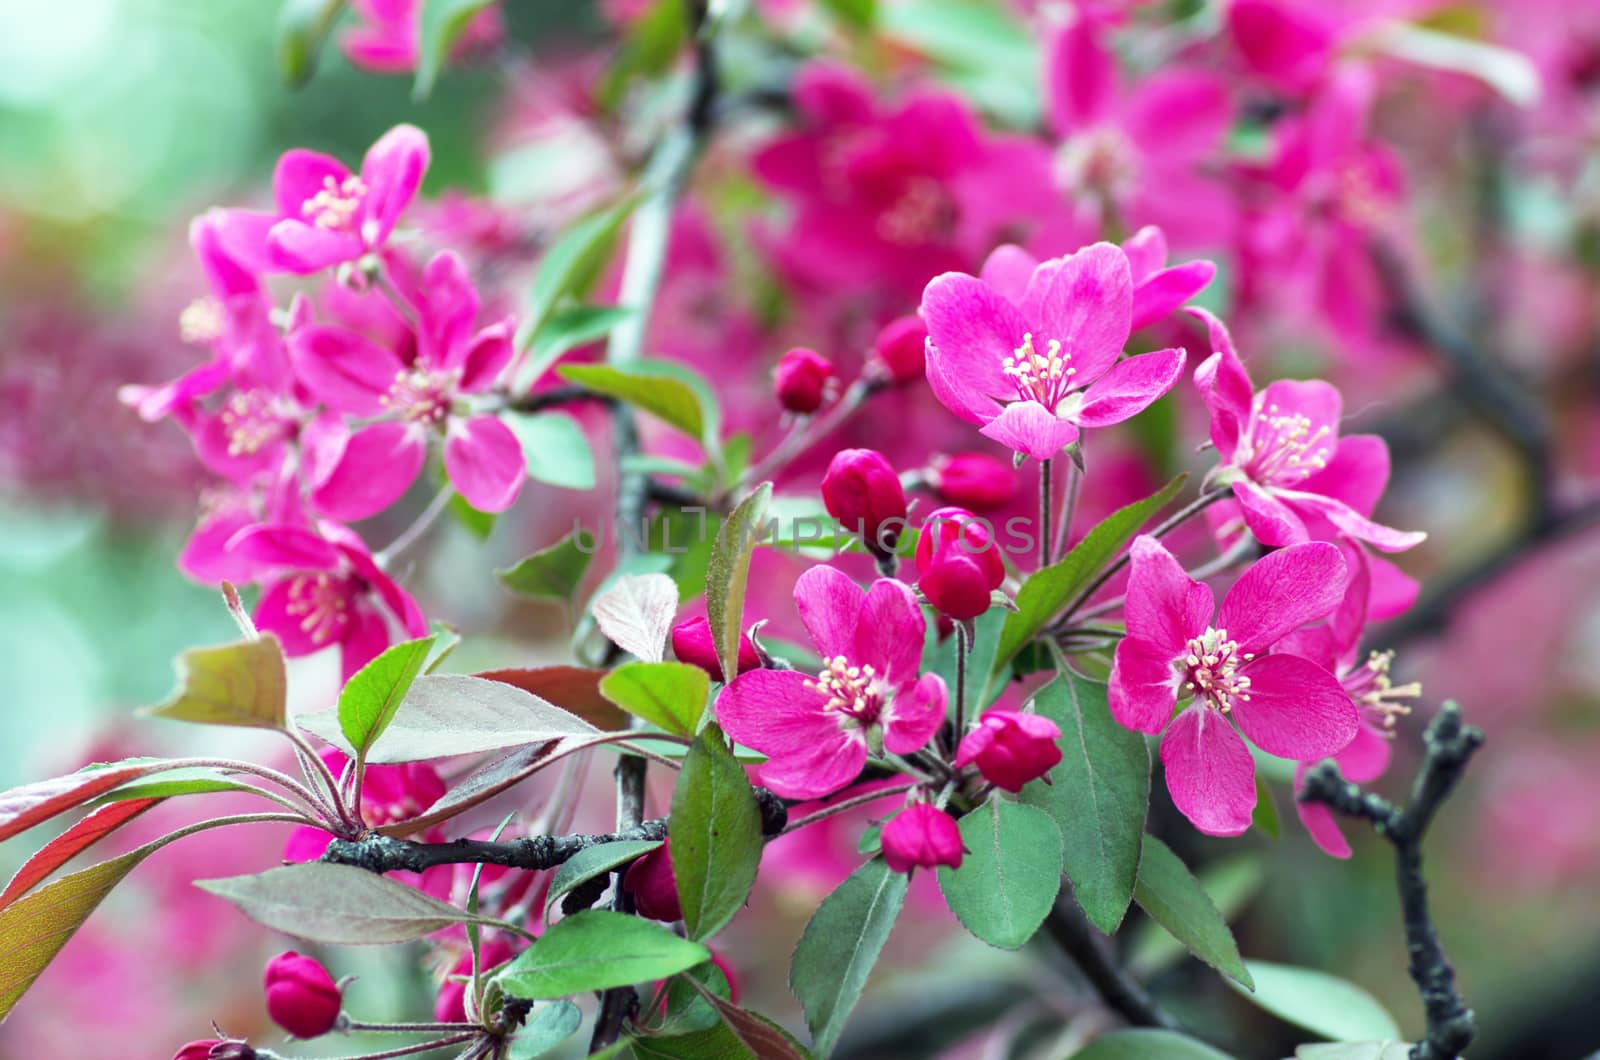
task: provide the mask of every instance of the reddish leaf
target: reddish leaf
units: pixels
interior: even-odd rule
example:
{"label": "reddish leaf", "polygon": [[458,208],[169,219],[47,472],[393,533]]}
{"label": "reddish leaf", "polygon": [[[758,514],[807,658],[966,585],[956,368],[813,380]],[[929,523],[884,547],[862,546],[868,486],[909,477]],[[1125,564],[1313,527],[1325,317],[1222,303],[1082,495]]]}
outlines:
{"label": "reddish leaf", "polygon": [[0,793],[0,841],[4,841],[48,819],[84,803],[131,780],[166,767],[165,762],[110,767],[53,778]]}
{"label": "reddish leaf", "polygon": [[526,691],[568,711],[605,731],[622,731],[628,727],[628,717],[599,692],[599,683],[608,671],[571,666],[546,666],[548,667],[504,669],[480,673],[474,676],[508,684]]}
{"label": "reddish leaf", "polygon": [[145,798],[112,803],[102,807],[79,821],[29,859],[18,871],[0,897],[0,910],[4,909],[78,854],[163,800],[159,798]]}

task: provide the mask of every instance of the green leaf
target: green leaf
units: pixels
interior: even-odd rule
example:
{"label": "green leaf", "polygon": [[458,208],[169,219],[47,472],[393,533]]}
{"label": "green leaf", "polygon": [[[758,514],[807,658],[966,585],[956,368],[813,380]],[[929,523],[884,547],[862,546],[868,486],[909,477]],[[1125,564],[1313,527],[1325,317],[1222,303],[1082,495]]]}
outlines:
{"label": "green leaf", "polygon": [[[1005,608],[992,608],[976,619],[973,626],[974,634],[967,658],[966,671],[968,716],[973,718],[1003,693],[1006,687],[1006,680],[991,677],[990,672],[993,666],[1001,632],[1010,614]],[[953,635],[939,639],[937,621],[929,620],[924,648],[923,669],[941,675],[953,697],[955,688],[957,639]]]}
{"label": "green leaf", "polygon": [[500,417],[517,437],[522,446],[528,476],[536,481],[570,490],[593,490],[596,482],[594,454],[587,437],[579,424],[570,416],[560,413],[532,414],[505,412]]}
{"label": "green leaf", "polygon": [[808,923],[795,950],[789,976],[790,987],[801,1002],[817,1056],[830,1054],[848,1019],[887,940],[902,907],[908,886],[908,876],[891,871],[881,857],[872,859],[859,868],[825,899]]}
{"label": "green leaf", "polygon": [[697,386],[685,376],[689,374],[682,366],[656,361],[636,360],[625,369],[606,364],[570,364],[559,366],[556,370],[560,377],[596,393],[611,397],[649,413],[711,449],[716,432],[709,426],[715,422],[708,414],[708,388],[703,385]]}
{"label": "green leaf", "polygon": [[546,917],[557,901],[576,888],[598,876],[612,872],[662,845],[659,841],[629,840],[594,845],[580,851],[561,865],[552,879],[545,903]]}
{"label": "green leaf", "polygon": [[731,681],[737,673],[737,655],[742,634],[743,608],[751,558],[771,494],[771,483],[763,483],[731,512],[718,532],[711,556],[707,574],[706,595],[708,618],[725,681]]}
{"label": "green leaf", "polygon": [[1099,523],[1060,561],[1029,576],[1016,596],[1017,611],[1010,614],[1005,624],[993,665],[993,673],[998,676],[1019,650],[1086,586],[1138,532],[1148,520],[1180,491],[1187,476],[1180,474],[1155,494],[1117,510]]}
{"label": "green leaf", "polygon": [[498,923],[489,918],[478,917],[427,895],[417,889],[360,868],[332,863],[313,862],[283,866],[253,875],[196,881],[195,885],[230,902],[256,922],[299,938],[335,945],[392,944],[416,940],[457,923]]}
{"label": "green leaf", "polygon": [[656,0],[646,12],[631,25],[617,58],[599,86],[599,100],[609,110],[617,104],[630,79],[636,76],[653,76],[665,72],[682,49],[688,24],[683,0]]}
{"label": "green leaf", "polygon": [[667,977],[710,959],[710,951],[702,944],[682,939],[657,923],[605,910],[589,910],[557,922],[497,976],[496,981],[509,996],[538,1000],[612,988]]}
{"label": "green leaf", "polygon": [[[1260,858],[1254,854],[1240,854],[1205,866],[1198,875],[1201,885],[1226,920],[1231,921],[1258,892],[1263,882],[1264,875]],[[1129,944],[1128,961],[1129,969],[1142,978],[1149,978],[1177,963],[1186,953],[1184,945],[1153,921],[1141,921],[1134,930]]]}
{"label": "green leaf", "polygon": [[841,20],[860,30],[871,30],[877,17],[877,0],[822,0],[821,5]]}
{"label": "green leaf", "polygon": [[764,845],[759,807],[746,773],[729,752],[720,728],[709,723],[685,758],[675,787],[669,820],[669,850],[688,937],[699,941],[710,937],[722,929],[743,906],[754,884]]}
{"label": "green leaf", "polygon": [[707,994],[726,1001],[731,995],[731,985],[724,971],[715,962],[708,962],[672,977],[667,981],[660,1021],[651,1022],[650,1033],[655,1036],[678,1035],[710,1028],[721,1022],[721,1018],[706,998]]}
{"label": "green leaf", "polygon": [[1106,686],[1067,669],[1037,693],[1033,701],[1037,713],[1055,722],[1061,730],[1062,762],[1050,772],[1048,786],[1041,778],[1024,786],[1020,801],[1048,812],[1060,830],[1064,845],[1066,873],[1075,898],[1093,924],[1109,936],[1120,926],[1134,892],[1150,792],[1150,754],[1143,736],[1116,723],[1108,710]]}
{"label": "green leaf", "polygon": [[492,4],[496,0],[423,0],[420,21],[420,42],[413,88],[413,99],[419,101],[428,97],[456,42],[473,18]]}
{"label": "green leaf", "polygon": [[747,1048],[727,1025],[719,1020],[701,1029],[686,1033],[655,1036],[631,1035],[627,1037],[631,1055],[637,1060],[762,1060]]}
{"label": "green leaf", "polygon": [[337,709],[341,731],[359,758],[364,759],[367,751],[388,726],[427,659],[437,637],[429,636],[392,645],[352,676],[340,695]]}
{"label": "green leaf", "polygon": [[1157,838],[1147,835],[1144,840],[1134,898],[1140,907],[1198,958],[1248,989],[1254,987],[1251,976],[1240,956],[1232,932],[1212,901],[1178,856]]}
{"label": "green leaf", "polygon": [[346,0],[284,0],[279,16],[277,31],[277,53],[280,72],[284,82],[294,88],[304,85],[314,74],[321,49],[345,5]]}
{"label": "green leaf", "polygon": [[1101,1036],[1084,1049],[1074,1054],[1072,1060],[1181,1060],[1234,1060],[1231,1057],[1194,1038],[1174,1031],[1147,1029],[1129,1029],[1115,1032]]}
{"label": "green leaf", "polygon": [[178,687],[166,701],[141,712],[151,716],[204,724],[283,729],[286,724],[286,675],[283,651],[277,638],[270,633],[255,639],[215,647],[186,650],[177,660]]}
{"label": "green leaf", "polygon": [[509,1039],[505,1060],[529,1060],[547,1053],[578,1030],[582,1022],[582,1011],[570,1001],[558,1000],[547,1004],[537,1005],[518,1031]]}
{"label": "green leaf", "polygon": [[1281,822],[1273,790],[1259,771],[1256,776],[1256,786],[1257,798],[1252,817],[1252,825],[1271,838],[1276,840],[1281,834]]}
{"label": "green leaf", "polygon": [[805,1050],[784,1030],[766,1017],[739,1007],[691,979],[693,986],[750,1055],[761,1060],[806,1060]]}
{"label": "green leaf", "polygon": [[[631,198],[601,212],[579,220],[552,243],[541,260],[531,287],[530,302],[525,318],[525,335],[522,344],[525,348],[536,343],[560,301],[567,296],[580,297],[599,276],[615,244],[622,225],[636,204]],[[522,373],[534,381],[548,369],[550,362],[536,359]]]}
{"label": "green leaf", "polygon": [[497,514],[486,512],[476,508],[458,493],[452,493],[447,503],[448,508],[454,519],[478,540],[487,540],[491,535],[498,519]]}
{"label": "green leaf", "polygon": [[576,305],[554,310],[534,337],[531,350],[531,358],[537,363],[552,364],[563,355],[573,349],[604,337],[622,322],[634,314],[634,310],[629,307],[611,305]]}
{"label": "green leaf", "polygon": [[587,551],[578,537],[583,532],[576,529],[552,546],[523,558],[511,567],[495,570],[495,576],[511,591],[533,598],[555,599],[569,604],[578,590],[595,550],[593,536],[587,538]]}
{"label": "green leaf", "polygon": [[1254,992],[1238,991],[1258,1006],[1286,1021],[1330,1040],[1344,1042],[1398,1039],[1401,1033],[1394,1019],[1378,1000],[1362,988],[1348,981],[1319,971],[1263,961],[1246,961],[1245,965],[1254,981]]}
{"label": "green leaf", "polygon": [[606,698],[628,712],[668,732],[694,737],[709,696],[710,680],[704,671],[693,665],[675,662],[630,662],[620,666],[602,680],[599,687]]}
{"label": "green leaf", "polygon": [[1055,902],[1061,886],[1062,862],[1061,832],[1048,814],[1036,808],[1008,801],[995,794],[984,804],[960,820],[961,839],[968,852],[959,869],[938,868],[939,885],[952,912],[973,935],[995,947],[1017,949],[1033,936]]}

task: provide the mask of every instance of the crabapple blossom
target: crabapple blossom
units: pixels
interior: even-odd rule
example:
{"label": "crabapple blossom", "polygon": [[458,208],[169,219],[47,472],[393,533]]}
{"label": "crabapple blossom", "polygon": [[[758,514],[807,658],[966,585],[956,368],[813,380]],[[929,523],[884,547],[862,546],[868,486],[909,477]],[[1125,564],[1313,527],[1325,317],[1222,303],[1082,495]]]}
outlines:
{"label": "crabapple blossom", "polygon": [[816,798],[838,790],[857,778],[870,753],[911,754],[926,745],[944,721],[947,699],[945,681],[936,674],[918,675],[926,622],[911,590],[901,582],[880,578],[865,590],[836,568],[817,565],[800,576],[793,592],[800,617],[824,662],[817,675],[791,670],[758,669],[738,676],[723,689],[715,704],[717,720],[733,739],[769,756],[758,771],[762,784],[790,799]]}
{"label": "crabapple blossom", "polygon": [[926,803],[916,802],[909,805],[884,825],[881,834],[881,844],[886,863],[895,872],[909,873],[916,868],[933,868],[944,865],[955,870],[960,867],[965,851],[956,821],[949,814]]}
{"label": "crabapple blossom", "polygon": [[1007,791],[1018,792],[1026,783],[1044,776],[1062,759],[1062,752],[1056,741],[1061,737],[1060,728],[1049,719],[1037,714],[1001,709],[991,709],[983,714],[977,727],[962,738],[955,762],[958,769],[975,764],[984,779]]}
{"label": "crabapple blossom", "polygon": [[786,411],[799,415],[813,414],[832,398],[837,390],[837,378],[832,362],[811,349],[795,348],[784,354],[777,364],[774,375],[774,390],[779,403]]}
{"label": "crabapple blossom", "polygon": [[[707,618],[703,615],[680,622],[671,629],[670,641],[674,655],[680,661],[703,669],[713,680],[722,681],[723,673]],[[761,657],[747,632],[741,635],[737,659],[738,672],[742,673],[762,667]]]}
{"label": "crabapple blossom", "polygon": [[296,1038],[309,1039],[328,1033],[337,1022],[342,1002],[341,990],[327,969],[315,959],[288,950],[268,963],[263,976],[267,1010],[273,1021]]}
{"label": "crabapple blossom", "polygon": [[985,453],[966,452],[936,456],[930,464],[927,474],[928,481],[941,500],[950,505],[978,511],[1004,507],[1016,494],[1018,472],[1009,463]]}
{"label": "crabapple blossom", "polygon": [[[1338,753],[1358,734],[1359,720],[1354,702],[1331,673],[1307,659],[1271,651],[1273,645],[1296,628],[1328,616],[1342,599],[1347,567],[1337,547],[1323,542],[1302,543],[1268,555],[1250,567],[1228,591],[1218,611],[1210,587],[1189,577],[1170,553],[1154,538],[1143,534],[1133,542],[1125,609],[1128,633],[1117,645],[1107,693],[1112,717],[1130,730],[1161,735],[1161,757],[1174,804],[1202,833],[1236,836],[1249,828],[1256,797],[1254,762],[1240,732],[1268,754],[1307,761]],[[1184,697],[1190,702],[1173,717],[1173,707]]]}
{"label": "crabapple blossom", "polygon": [[[434,1017],[438,1022],[462,1022],[468,1019],[465,1007],[465,997],[468,983],[457,977],[470,977],[473,971],[473,955],[469,950],[458,959],[441,985],[435,1002]],[[503,939],[497,936],[484,939],[479,951],[479,968],[484,971],[491,970],[511,959],[514,954],[510,945]]]}
{"label": "crabapple blossom", "polygon": [[[422,23],[425,0],[352,0],[351,5],[359,21],[340,36],[340,48],[354,66],[380,73],[403,73],[416,69],[421,51]],[[503,40],[505,31],[500,6],[492,3],[481,8],[468,21],[456,43],[456,52],[492,46]]]}
{"label": "crabapple blossom", "polygon": [[826,510],[846,529],[859,535],[870,550],[879,556],[893,553],[907,516],[907,503],[899,477],[883,454],[867,449],[843,449],[833,457],[821,482],[820,489]]}
{"label": "crabapple blossom", "polygon": [[636,909],[640,915],[660,921],[673,922],[683,918],[675,874],[666,842],[663,845],[641,856],[629,866],[623,877],[622,886],[633,897]]}
{"label": "crabapple blossom", "polygon": [[925,347],[928,330],[919,316],[909,315],[894,319],[882,327],[873,343],[871,364],[875,371],[897,385],[907,385],[923,379],[925,370]]}
{"label": "crabapple blossom", "polygon": [[989,609],[992,593],[1005,579],[1004,563],[987,525],[964,508],[946,507],[933,511],[925,521],[917,542],[916,557],[919,573],[919,589],[942,614],[959,621],[975,618]]}

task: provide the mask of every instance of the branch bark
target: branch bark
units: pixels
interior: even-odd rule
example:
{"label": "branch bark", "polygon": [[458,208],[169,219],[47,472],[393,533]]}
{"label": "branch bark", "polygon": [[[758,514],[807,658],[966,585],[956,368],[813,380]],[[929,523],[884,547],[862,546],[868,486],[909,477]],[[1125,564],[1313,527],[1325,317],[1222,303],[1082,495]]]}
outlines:
{"label": "branch bark", "polygon": [[1141,983],[1115,961],[1071,897],[1060,898],[1044,922],[1045,930],[1056,944],[1071,957],[1085,977],[1109,1007],[1133,1026],[1179,1030],[1181,1025],[1157,1004]]}

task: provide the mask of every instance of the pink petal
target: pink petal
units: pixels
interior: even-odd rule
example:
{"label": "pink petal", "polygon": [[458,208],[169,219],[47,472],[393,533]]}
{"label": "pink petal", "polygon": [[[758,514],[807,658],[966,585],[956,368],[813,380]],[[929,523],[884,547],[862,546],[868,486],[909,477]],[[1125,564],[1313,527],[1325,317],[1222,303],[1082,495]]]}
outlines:
{"label": "pink petal", "polygon": [[1061,136],[1080,131],[1102,119],[1108,112],[1117,90],[1115,59],[1102,41],[1094,20],[1080,16],[1070,25],[1059,31],[1050,42],[1045,65],[1045,87],[1047,111],[1053,132]]}
{"label": "pink petal", "polygon": [[1343,502],[1360,514],[1370,516],[1382,495],[1390,477],[1390,459],[1387,443],[1376,435],[1355,435],[1341,438],[1335,451],[1327,466],[1304,479],[1299,485],[1300,490],[1332,497]]}
{"label": "pink petal", "polygon": [[1290,631],[1328,615],[1341,603],[1347,582],[1346,562],[1336,546],[1323,542],[1307,542],[1272,552],[1252,565],[1225,594],[1216,623],[1247,653],[1261,653]]}
{"label": "pink petal", "polygon": [[1017,389],[1003,371],[1004,360],[1013,356],[1029,326],[1017,307],[975,277],[960,273],[943,273],[926,285],[920,311],[928,328],[931,347],[929,361],[937,360],[945,376],[956,389],[969,392],[967,402],[982,396],[1011,396]]}
{"label": "pink petal", "polygon": [[199,582],[215,585],[225,580],[242,583],[254,579],[255,565],[248,558],[229,552],[227,544],[243,530],[253,524],[254,516],[241,506],[201,520],[178,558],[179,570]]}
{"label": "pink petal", "polygon": [[1277,380],[1267,385],[1262,396],[1262,409],[1270,413],[1276,408],[1281,414],[1299,414],[1309,421],[1308,429],[1310,437],[1321,436],[1321,443],[1336,451],[1340,420],[1342,415],[1342,398],[1337,388],[1322,380]]}
{"label": "pink petal", "polygon": [[1420,592],[1420,583],[1402,571],[1393,563],[1380,556],[1368,555],[1367,560],[1371,573],[1368,620],[1376,622],[1388,620],[1406,612],[1415,604]]}
{"label": "pink petal", "polygon": [[1071,422],[1057,417],[1037,401],[1022,400],[1010,403],[993,419],[980,429],[979,433],[1019,453],[1044,461],[1051,459],[1079,436],[1078,428]]}
{"label": "pink petal", "polygon": [[1294,630],[1279,640],[1272,648],[1274,654],[1292,655],[1305,659],[1330,672],[1336,672],[1341,655],[1340,647],[1329,625],[1322,625]]}
{"label": "pink petal", "polygon": [[873,85],[852,67],[827,61],[812,61],[803,65],[794,77],[791,92],[797,110],[814,124],[823,125],[856,124],[873,121],[876,109]]}
{"label": "pink petal", "polygon": [[1143,410],[1170,390],[1183,373],[1186,355],[1183,349],[1166,349],[1128,358],[1120,362],[1087,389],[1083,406],[1073,418],[1081,428],[1102,427],[1125,421]]}
{"label": "pink petal", "polygon": [[340,232],[295,220],[281,220],[269,231],[267,239],[267,259],[272,268],[297,274],[308,275],[360,257],[365,249],[359,238],[348,233]]}
{"label": "pink petal", "polygon": [[866,603],[866,592],[852,579],[837,569],[826,565],[817,565],[802,573],[795,583],[794,597],[799,615],[820,655],[826,660],[842,656],[848,659],[855,649],[858,622]]}
{"label": "pink petal", "polygon": [[1215,609],[1210,587],[1189,577],[1169,551],[1150,535],[1139,535],[1130,547],[1130,567],[1124,611],[1129,638],[1147,642],[1162,653],[1168,661],[1183,653],[1189,640],[1202,634],[1209,625]]}
{"label": "pink petal", "polygon": [[1216,267],[1212,261],[1199,260],[1157,271],[1141,281],[1137,281],[1134,289],[1131,316],[1131,326],[1134,331],[1163,319],[1206,287],[1215,275]]}
{"label": "pink petal", "polygon": [[1225,461],[1231,459],[1240,436],[1252,417],[1253,389],[1250,379],[1237,355],[1229,333],[1222,321],[1204,309],[1192,306],[1187,312],[1207,325],[1212,355],[1195,370],[1195,382],[1205,401],[1210,414],[1210,437]]}
{"label": "pink petal", "polygon": [[1130,636],[1122,639],[1116,647],[1113,667],[1109,678],[1108,697],[1110,712],[1118,723],[1131,730],[1152,734],[1159,733],[1171,719],[1175,703],[1179,675],[1172,665],[1176,656],[1162,647]]}
{"label": "pink petal", "polygon": [[1302,6],[1286,4],[1278,0],[1235,0],[1226,9],[1228,30],[1245,61],[1255,72],[1281,89],[1295,91],[1309,85],[1328,67],[1337,39],[1332,21]]}
{"label": "pink petal", "polygon": [[229,551],[262,567],[304,570],[335,570],[339,565],[339,553],[333,545],[311,530],[293,526],[274,526],[263,525],[251,527],[237,534],[228,544]]}
{"label": "pink petal", "polygon": [[326,181],[331,179],[335,187],[343,183],[350,174],[348,169],[336,158],[306,149],[290,149],[279,158],[273,177],[274,195],[281,218],[300,220],[305,219],[304,204],[325,188]]}
{"label": "pink petal", "polygon": [[324,515],[345,522],[359,521],[385,510],[407,491],[420,473],[426,457],[425,433],[417,425],[395,421],[372,424],[350,436],[336,465],[312,495],[313,506]]}
{"label": "pink petal", "polygon": [[387,239],[401,213],[415,196],[431,159],[427,136],[415,126],[401,124],[390,130],[369,149],[363,161],[362,178],[367,188],[361,207],[361,235],[367,246],[377,246]]}
{"label": "pink petal", "polygon": [[463,372],[458,388],[465,393],[479,393],[491,388],[514,355],[513,324],[508,320],[491,325],[480,330],[463,349],[461,361]]}
{"label": "pink petal", "polygon": [[1167,787],[1177,808],[1203,833],[1221,836],[1239,835],[1249,829],[1256,800],[1253,759],[1243,740],[1221,715],[1207,707],[1195,705],[1183,711],[1170,725],[1162,740],[1160,754],[1165,771]]}
{"label": "pink petal", "polygon": [[947,716],[948,690],[942,677],[936,674],[925,674],[913,685],[896,694],[881,720],[883,725],[885,748],[893,754],[911,754],[923,748],[941,728]]}
{"label": "pink petal", "polygon": [[1354,658],[1367,621],[1371,579],[1371,568],[1365,548],[1344,538],[1339,544],[1348,572],[1346,588],[1340,603],[1330,616],[1327,627],[1337,647],[1336,657],[1344,659]]}
{"label": "pink petal", "polygon": [[1372,724],[1363,721],[1351,743],[1334,756],[1342,774],[1349,780],[1356,783],[1367,783],[1378,778],[1386,771],[1392,756],[1394,742]]}
{"label": "pink petal", "polygon": [[1230,96],[1220,77],[1202,71],[1178,69],[1158,73],[1144,80],[1133,92],[1123,119],[1124,130],[1134,143],[1170,162],[1186,162],[1198,159],[1219,146],[1232,120]]}
{"label": "pink petal", "polygon": [[[1333,857],[1344,859],[1351,857],[1351,849],[1340,829],[1334,814],[1327,806],[1320,803],[1308,803],[1296,799],[1295,804],[1298,817],[1308,833],[1319,848]],[[1302,763],[1297,766],[1294,789],[1298,793],[1303,787],[1304,776],[1309,770],[1309,764]]]}
{"label": "pink petal", "polygon": [[949,410],[970,423],[982,425],[990,421],[999,413],[999,407],[993,399],[953,379],[946,371],[946,360],[941,351],[928,341],[925,345],[925,377],[936,398]]}
{"label": "pink petal", "polygon": [[816,737],[806,749],[792,756],[770,759],[758,769],[758,777],[763,785],[783,797],[794,799],[820,798],[839,790],[855,780],[866,762],[867,752],[863,742],[835,729]]}
{"label": "pink petal", "polygon": [[428,622],[416,600],[396,581],[378,566],[365,546],[353,531],[346,531],[349,541],[339,543],[339,550],[348,564],[378,595],[391,615],[396,617],[407,636],[414,638],[426,636],[429,631]]}
{"label": "pink petal", "polygon": [[514,432],[498,417],[487,415],[450,421],[444,452],[445,468],[452,484],[468,502],[481,511],[495,513],[507,510],[515,503],[526,477],[527,467],[521,444]]}
{"label": "pink petal", "polygon": [[1004,244],[992,251],[983,263],[979,277],[983,283],[1012,303],[1020,303],[1026,290],[1028,282],[1039,263],[1036,257],[1021,247],[1011,244]]}
{"label": "pink petal", "polygon": [[1063,352],[1070,354],[1078,382],[1086,384],[1099,378],[1118,360],[1130,332],[1132,297],[1131,272],[1126,254],[1117,245],[1101,242],[1082,249],[1059,262],[1042,264],[1036,271],[1020,307],[1024,318],[1028,321],[1038,350],[1049,340],[1060,340]]}
{"label": "pink petal", "polygon": [[1169,252],[1165,235],[1158,225],[1145,225],[1120,245],[1129,258],[1131,277],[1136,286],[1135,297],[1137,306],[1137,286],[1163,268],[1168,258]]}
{"label": "pink petal", "polygon": [[347,329],[330,326],[308,326],[294,331],[286,339],[296,375],[315,396],[335,410],[357,416],[373,416],[388,411],[381,401],[407,367],[393,351]]}
{"label": "pink petal", "polygon": [[299,437],[304,483],[314,492],[327,482],[340,463],[351,436],[350,421],[344,416],[330,410],[318,415],[302,429]]}
{"label": "pink petal", "polygon": [[1382,551],[1391,552],[1405,551],[1427,539],[1426,531],[1406,532],[1373,521],[1361,515],[1341,501],[1308,492],[1289,490],[1278,490],[1278,495],[1284,502],[1295,507],[1312,511],[1325,518],[1341,532],[1357,540],[1365,542]]}
{"label": "pink petal", "polygon": [[903,582],[882,577],[872,583],[860,608],[853,648],[847,655],[853,665],[871,665],[888,685],[897,689],[915,682],[919,669],[927,623],[910,587]]}
{"label": "pink petal", "polygon": [[462,367],[473,342],[472,327],[478,315],[480,300],[465,263],[454,252],[446,251],[435,255],[424,268],[420,282],[407,296],[416,303],[420,320],[418,359],[438,368]]}
{"label": "pink petal", "polygon": [[773,757],[791,756],[806,752],[830,731],[838,731],[838,725],[825,709],[826,700],[816,688],[813,676],[797,671],[755,669],[738,676],[724,688],[714,704],[717,722],[737,742]]}
{"label": "pink petal", "polygon": [[283,860],[292,863],[301,863],[319,860],[323,855],[335,837],[330,833],[320,828],[306,826],[296,828],[291,832],[284,849]]}
{"label": "pink petal", "polygon": [[1252,481],[1234,481],[1232,491],[1242,510],[1244,520],[1253,535],[1263,544],[1275,547],[1297,544],[1307,540],[1308,533],[1302,520],[1281,498],[1285,491],[1267,491]]}
{"label": "pink petal", "polygon": [[[261,283],[256,270],[249,267],[230,252],[223,238],[226,211],[212,210],[191,222],[189,232],[190,244],[205,273],[213,293],[223,300],[240,295],[255,295],[261,291]],[[268,225],[277,218],[267,215],[262,218]],[[262,228],[260,238],[264,241],[266,228]]]}
{"label": "pink petal", "polygon": [[1360,727],[1358,711],[1345,690],[1331,673],[1309,661],[1292,655],[1273,654],[1249,663],[1240,671],[1251,679],[1248,698],[1235,697],[1231,710],[1233,719],[1245,736],[1267,753],[1300,761],[1315,760],[1338,753],[1349,745]]}

